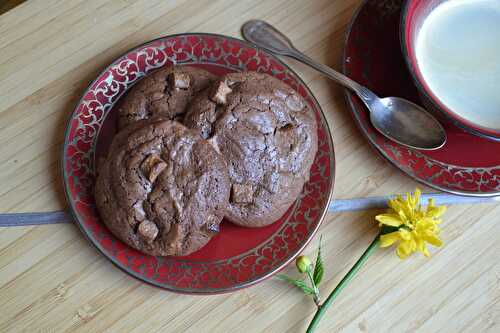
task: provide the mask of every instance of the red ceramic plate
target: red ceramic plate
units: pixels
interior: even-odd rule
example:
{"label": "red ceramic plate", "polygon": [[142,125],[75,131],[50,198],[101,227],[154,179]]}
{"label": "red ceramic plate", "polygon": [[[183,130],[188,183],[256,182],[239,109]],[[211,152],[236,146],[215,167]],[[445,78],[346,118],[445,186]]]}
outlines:
{"label": "red ceramic plate", "polygon": [[[390,162],[416,180],[437,189],[457,194],[476,196],[491,196],[500,195],[500,143],[469,134],[446,120],[441,119],[447,133],[448,140],[444,147],[435,151],[422,151],[406,148],[387,139],[376,131],[370,123],[368,113],[360,100],[350,92],[346,92],[346,98],[358,127],[376,149]],[[347,33],[343,59],[343,70],[345,74],[371,89],[380,96],[398,96],[406,98],[418,104],[422,104],[418,97],[418,92],[407,69],[401,52],[399,38],[399,26],[402,1],[394,0],[365,1],[353,19]]]}
{"label": "red ceramic plate", "polygon": [[[149,42],[130,51],[115,61],[98,76],[85,92],[70,118],[67,126],[63,151],[63,173],[67,198],[76,221],[89,240],[108,258],[121,269],[135,277],[151,284],[173,291],[186,293],[207,294],[226,292],[249,286],[265,279],[283,267],[297,256],[312,238],[326,213],[333,187],[335,166],[333,144],[327,123],[321,109],[313,95],[301,79],[288,67],[275,57],[240,40],[228,37],[210,34],[182,34],[162,38]],[[95,207],[93,190],[96,156],[103,155],[115,132],[115,114],[113,107],[122,94],[143,76],[158,68],[174,64],[199,66],[218,75],[230,72],[248,70],[268,73],[288,84],[304,97],[318,121],[319,148],[310,175],[310,180],[297,200],[282,218],[268,227],[253,229],[239,227],[223,220],[220,233],[212,239],[206,247],[186,257],[157,257],[145,255],[129,247],[114,237],[100,220]]]}

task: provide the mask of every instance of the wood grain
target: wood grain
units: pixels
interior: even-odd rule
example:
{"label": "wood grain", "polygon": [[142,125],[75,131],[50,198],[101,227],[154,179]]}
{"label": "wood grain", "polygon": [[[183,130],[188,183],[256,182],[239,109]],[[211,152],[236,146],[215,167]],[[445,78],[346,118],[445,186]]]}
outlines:
{"label": "wood grain", "polygon": [[[339,68],[345,28],[361,0],[301,0],[243,1],[203,0],[197,1],[31,0],[0,15],[0,185],[0,212],[49,211],[65,208],[59,171],[59,158],[65,122],[85,87],[103,67],[131,47],[162,35],[184,32],[214,32],[238,37],[241,24],[251,18],[265,19],[286,33],[300,49],[321,62]],[[251,288],[226,295],[207,297],[175,295],[144,284],[122,273],[99,254],[73,225],[50,225],[42,227],[0,228],[0,332],[168,332],[302,332],[315,311],[312,301],[276,279],[271,279]],[[438,332],[498,332],[500,328],[500,241],[500,206],[496,204],[452,206],[445,217],[443,236],[446,243],[430,260],[417,256],[401,263],[390,250],[378,250],[336,302],[320,325],[319,332],[399,332],[403,331]],[[347,198],[390,194],[413,189],[417,184],[377,156],[356,129],[344,103],[341,89],[311,69],[289,61],[311,88],[325,111],[334,135],[337,164],[335,198]],[[375,236],[374,211],[330,214],[321,228],[327,269],[323,292],[331,290]],[[317,244],[313,242],[306,252],[311,254]],[[294,266],[289,266],[285,271],[294,276]]]}

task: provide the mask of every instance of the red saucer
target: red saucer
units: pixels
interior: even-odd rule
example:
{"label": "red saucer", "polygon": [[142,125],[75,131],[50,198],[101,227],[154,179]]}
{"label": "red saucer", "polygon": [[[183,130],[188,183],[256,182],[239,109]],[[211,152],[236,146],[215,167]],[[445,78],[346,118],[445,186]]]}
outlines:
{"label": "red saucer", "polygon": [[[440,119],[447,133],[448,139],[444,147],[435,151],[423,151],[406,148],[387,139],[376,131],[370,123],[368,112],[357,96],[346,91],[346,99],[359,128],[373,146],[389,161],[414,179],[437,189],[457,194],[476,196],[491,196],[500,195],[500,143],[469,134],[444,119]],[[406,98],[418,104],[422,104],[419,98],[417,89],[414,85],[400,49],[399,32],[400,15],[402,1],[393,0],[367,1],[358,10],[351,23],[347,33],[343,59],[343,73],[369,88],[380,96],[397,96]]]}
{"label": "red saucer", "polygon": [[[182,34],[162,38],[149,42],[130,51],[115,61],[96,78],[85,92],[68,122],[63,151],[63,176],[67,198],[76,221],[86,236],[110,261],[129,274],[153,285],[177,292],[203,294],[227,292],[252,285],[272,275],[294,259],[304,248],[314,235],[326,213],[333,188],[335,169],[333,144],[326,120],[318,103],[303,81],[288,67],[277,58],[238,39],[212,34]],[[284,216],[268,227],[251,229],[236,226],[226,221],[222,223],[220,232],[202,249],[186,257],[155,257],[143,254],[129,247],[113,236],[100,220],[95,207],[93,187],[95,175],[96,156],[103,155],[115,132],[116,114],[113,107],[118,99],[139,79],[155,69],[174,64],[187,64],[201,67],[217,75],[244,70],[265,72],[283,81],[301,94],[318,120],[319,148],[308,180],[300,196]]]}

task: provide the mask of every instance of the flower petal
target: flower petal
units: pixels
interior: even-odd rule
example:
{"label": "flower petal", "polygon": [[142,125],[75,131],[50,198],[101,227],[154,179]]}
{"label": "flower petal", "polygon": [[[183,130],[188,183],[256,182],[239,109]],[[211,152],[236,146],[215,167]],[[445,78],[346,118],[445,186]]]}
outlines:
{"label": "flower petal", "polygon": [[411,252],[413,252],[417,251],[417,245],[415,239],[412,238],[410,241],[411,248]]}
{"label": "flower petal", "polygon": [[396,212],[400,211],[402,209],[402,205],[404,202],[403,197],[402,199],[401,195],[397,195],[396,198],[392,199],[388,201],[388,206],[394,210]]}
{"label": "flower petal", "polygon": [[438,247],[442,246],[443,242],[442,241],[438,236],[433,234],[429,232],[426,232],[422,237],[425,241],[432,245],[436,247]]}
{"label": "flower petal", "polygon": [[401,239],[405,241],[407,241],[411,240],[411,232],[405,229],[401,229],[398,231]]}
{"label": "flower petal", "polygon": [[396,232],[393,232],[386,234],[380,236],[380,247],[385,248],[383,247],[388,247],[390,246],[401,239],[398,231],[394,231]]}
{"label": "flower petal", "polygon": [[426,216],[430,218],[438,218],[443,215],[446,211],[446,206],[439,206],[429,207],[428,205],[427,209]]}
{"label": "flower petal", "polygon": [[402,259],[404,259],[406,258],[412,253],[411,248],[411,242],[409,241],[401,241],[399,245],[396,250],[397,255]]}
{"label": "flower petal", "polygon": [[403,204],[402,206],[405,214],[408,218],[411,218],[412,214],[412,205],[411,201],[406,200]]}
{"label": "flower petal", "polygon": [[417,249],[427,257],[430,257],[430,254],[423,239],[419,238],[420,239],[416,239],[416,241]]}
{"label": "flower petal", "polygon": [[404,223],[397,214],[380,214],[375,217],[376,220],[382,224],[395,227],[398,227]]}
{"label": "flower petal", "polygon": [[409,223],[408,220],[408,216],[405,214],[403,210],[401,210],[398,212],[400,220],[406,225],[410,224]]}
{"label": "flower petal", "polygon": [[432,232],[439,228],[437,226],[436,221],[425,217],[419,220],[418,220],[415,226],[415,230],[419,233]]}
{"label": "flower petal", "polygon": [[421,195],[421,190],[417,187],[414,193],[413,197],[414,207],[416,207],[419,203]]}

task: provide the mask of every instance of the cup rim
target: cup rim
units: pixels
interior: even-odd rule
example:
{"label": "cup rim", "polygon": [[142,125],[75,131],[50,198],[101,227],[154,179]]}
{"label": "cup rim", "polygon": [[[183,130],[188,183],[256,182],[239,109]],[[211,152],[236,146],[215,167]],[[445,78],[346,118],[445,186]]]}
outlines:
{"label": "cup rim", "polygon": [[409,10],[413,0],[405,0],[403,4],[400,18],[399,37],[403,57],[411,75],[412,79],[420,94],[423,94],[427,100],[431,103],[434,109],[438,110],[441,115],[458,127],[474,135],[496,141],[500,141],[500,130],[496,130],[483,127],[460,116],[447,107],[431,90],[424,79],[415,61],[413,61],[411,54],[413,54],[414,47],[411,45],[406,33],[409,28],[407,23],[410,15]]}

